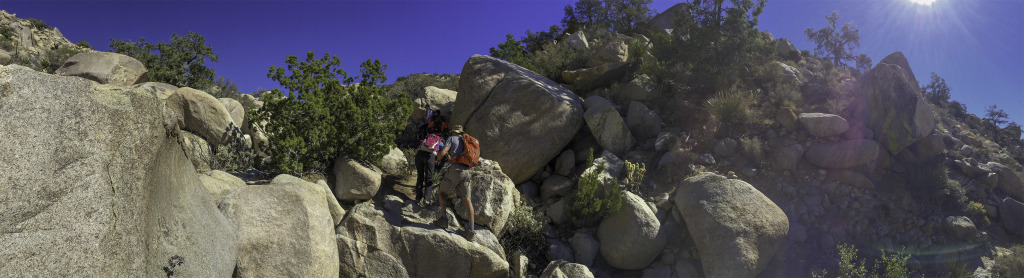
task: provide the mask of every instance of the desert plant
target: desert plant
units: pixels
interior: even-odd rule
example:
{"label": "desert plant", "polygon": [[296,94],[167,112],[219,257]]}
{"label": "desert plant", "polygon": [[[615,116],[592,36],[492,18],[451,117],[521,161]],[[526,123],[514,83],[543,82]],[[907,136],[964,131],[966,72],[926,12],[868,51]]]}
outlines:
{"label": "desert plant", "polygon": [[882,257],[880,262],[876,260],[876,264],[881,263],[885,265],[884,272],[882,277],[889,278],[909,278],[911,274],[907,266],[907,263],[911,255],[905,252],[907,248],[903,247],[899,250],[891,253],[884,250],[882,252]]}
{"label": "desert plant", "polygon": [[992,272],[995,277],[1024,277],[1024,245],[1016,244],[1009,249],[1010,253],[1008,254],[997,256],[995,259],[995,265]]}
{"label": "desert plant", "polygon": [[634,32],[644,23],[653,17],[654,11],[648,7],[652,0],[580,0],[572,5],[567,5],[564,9],[564,16],[561,22],[569,34],[582,29],[605,29],[620,33],[629,34]]}
{"label": "desert plant", "polygon": [[528,67],[527,68],[552,80],[558,82],[564,82],[562,75],[562,71],[584,68],[589,57],[592,51],[588,50],[579,51],[572,48],[568,43],[552,43],[545,44],[540,50],[527,54],[526,58]]}
{"label": "desert plant", "polygon": [[223,170],[229,172],[236,172],[248,170],[253,167],[255,161],[256,155],[255,151],[244,143],[242,131],[232,123],[228,126],[226,134],[228,138],[225,143],[218,146],[214,151],[213,160],[211,167],[216,170]]}
{"label": "desert plant", "polygon": [[570,212],[575,222],[581,226],[586,227],[598,222],[606,216],[618,211],[621,206],[623,191],[615,180],[610,178],[606,179],[601,177],[601,173],[605,170],[605,165],[601,163],[591,170],[586,172],[580,178],[575,193],[575,197]]}
{"label": "desert plant", "polygon": [[286,59],[287,67],[271,66],[268,76],[290,92],[286,97],[278,88],[264,95],[264,107],[246,112],[252,123],[266,122],[265,132],[270,140],[267,148],[272,162],[270,170],[291,173],[324,170],[333,158],[344,155],[360,161],[378,165],[395,139],[395,132],[402,129],[411,110],[411,102],[403,96],[394,99],[386,97],[381,85],[386,79],[384,73],[385,65],[376,60],[367,60],[361,64],[361,78],[359,83],[353,84],[354,78],[348,76],[341,67],[341,59],[328,53],[316,60],[314,52],[309,52],[303,62],[290,55]]}
{"label": "desert plant", "polygon": [[837,265],[833,268],[837,273],[831,277],[827,269],[817,269],[812,272],[812,277],[821,278],[827,277],[856,278],[879,277],[878,273],[880,266],[884,265],[885,267],[882,271],[882,277],[889,278],[908,278],[911,274],[906,265],[911,256],[905,252],[905,247],[897,252],[890,253],[883,250],[881,260],[875,260],[871,269],[868,269],[868,264],[866,259],[858,259],[858,249],[852,245],[845,243],[841,243],[836,246],[838,258]]}
{"label": "desert plant", "polygon": [[[547,248],[548,244],[542,230],[545,220],[542,213],[536,212],[529,206],[524,204],[517,204],[514,209],[510,214],[503,232],[499,240],[506,254],[510,256],[517,250],[524,254],[528,254],[539,257],[543,255]],[[510,260],[519,258],[510,258]]]}
{"label": "desert plant", "polygon": [[625,186],[626,190],[631,192],[638,193],[643,181],[646,171],[646,166],[642,163],[633,163],[629,161],[625,161],[626,173]]}
{"label": "desert plant", "polygon": [[928,84],[921,88],[922,91],[927,100],[937,106],[944,107],[949,103],[950,95],[950,89],[943,78],[939,76],[933,71],[930,76],[930,80]]}
{"label": "desert plant", "polygon": [[906,173],[907,183],[908,187],[912,190],[925,193],[927,195],[937,197],[938,206],[949,211],[962,211],[967,201],[964,190],[957,181],[949,179],[947,170],[943,163],[945,157],[940,156],[930,159],[908,164]]}
{"label": "desert plant", "polygon": [[705,102],[705,109],[710,113],[712,117],[720,122],[728,124],[744,124],[749,123],[753,115],[751,107],[753,102],[753,96],[749,91],[741,90],[734,90],[730,92],[720,92]]}
{"label": "desert plant", "polygon": [[762,141],[756,137],[752,137],[744,136],[739,139],[741,149],[745,155],[749,158],[759,161],[764,158],[764,149]]}
{"label": "desert plant", "polygon": [[230,98],[238,100],[241,96],[242,92],[238,89],[237,84],[233,82],[229,79],[224,77],[218,77],[215,82],[214,86],[213,86],[208,90],[211,95],[217,98]]}
{"label": "desert plant", "polygon": [[489,50],[490,56],[510,62],[524,67],[525,68],[531,68],[532,66],[526,56],[525,46],[524,46],[510,33],[506,35],[506,40],[499,44],[497,48],[491,47]]}

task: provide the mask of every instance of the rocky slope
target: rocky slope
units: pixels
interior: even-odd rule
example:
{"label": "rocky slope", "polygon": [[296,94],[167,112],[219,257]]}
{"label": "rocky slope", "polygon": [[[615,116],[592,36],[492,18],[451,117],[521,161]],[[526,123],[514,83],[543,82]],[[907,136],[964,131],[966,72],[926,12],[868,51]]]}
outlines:
{"label": "rocky slope", "polygon": [[[903,54],[894,52],[861,76],[845,75],[839,86],[852,100],[838,110],[819,105],[767,107],[769,123],[728,132],[706,133],[716,127],[675,99],[687,92],[661,97],[648,77],[630,75],[629,44],[646,38],[622,36],[590,41],[580,32],[563,39],[577,48],[596,48],[587,68],[566,70],[564,79],[574,83],[610,79],[630,80],[621,85],[584,90],[573,84],[559,84],[514,64],[485,56],[468,57],[455,90],[427,87],[415,102],[446,110],[484,145],[482,163],[471,174],[477,233],[470,241],[456,233],[469,211],[457,203],[447,228],[430,224],[439,214],[432,188],[425,206],[410,200],[407,184],[411,164],[401,150],[395,147],[378,168],[340,156],[326,179],[314,182],[286,175],[255,182],[244,173],[211,172],[213,148],[233,142],[256,148],[267,139],[240,111],[259,108],[263,103],[248,95],[240,101],[215,98],[202,91],[146,81],[146,69],[129,56],[97,52],[78,54],[51,75],[18,65],[0,65],[0,180],[7,181],[1,188],[0,245],[0,275],[76,276],[327,277],[624,277],[802,277],[830,262],[828,255],[839,242],[853,243],[869,252],[908,248],[914,255],[909,264],[918,273],[935,274],[958,256],[990,259],[1003,247],[1024,242],[1024,189],[1017,149],[995,144],[962,119],[949,117],[925,101]],[[570,213],[580,174],[596,170],[586,163],[589,151],[607,167],[600,176],[625,182],[634,173],[633,162],[646,164],[646,179],[622,195],[622,208],[592,225],[579,225]],[[517,207],[542,214],[543,254],[508,253],[500,240],[509,234]],[[780,46],[782,77],[802,85],[823,74],[820,60]],[[35,34],[33,48],[61,40]],[[973,262],[972,269],[983,275],[990,266]],[[803,86],[806,94],[823,93],[811,86]],[[959,208],[968,203],[979,209]]]}

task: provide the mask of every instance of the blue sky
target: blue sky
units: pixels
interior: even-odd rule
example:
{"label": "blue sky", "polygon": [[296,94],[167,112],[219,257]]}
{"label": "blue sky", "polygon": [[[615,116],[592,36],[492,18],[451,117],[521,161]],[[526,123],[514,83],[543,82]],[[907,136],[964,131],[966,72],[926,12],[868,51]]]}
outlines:
{"label": "blue sky", "polygon": [[[164,41],[173,33],[183,34],[190,30],[202,34],[220,57],[220,62],[208,64],[220,75],[231,79],[245,92],[277,86],[265,76],[271,65],[282,65],[287,54],[302,57],[307,51],[339,55],[349,75],[357,75],[359,63],[371,57],[389,65],[386,72],[390,80],[413,73],[459,73],[465,61],[473,54],[486,54],[510,32],[518,38],[527,30],[542,31],[559,22],[563,14],[562,7],[575,1],[558,0],[394,1],[26,1],[1,0],[0,8],[24,18],[39,18],[58,28],[72,42],[86,40],[99,50],[109,50],[110,39]],[[842,17],[840,23],[850,22],[860,29],[861,45],[856,51],[865,53],[876,62],[894,51],[904,51],[919,82],[928,82],[931,71],[940,74],[952,89],[952,98],[966,104],[970,112],[983,117],[986,106],[996,104],[1010,114],[1010,120],[1024,124],[1024,0],[939,0],[927,6],[912,3],[908,0],[770,0],[758,27],[780,37],[790,38],[799,49],[812,51],[813,47],[802,33],[807,27],[822,28],[826,15],[836,10]],[[654,0],[651,6],[660,12],[679,2]]]}

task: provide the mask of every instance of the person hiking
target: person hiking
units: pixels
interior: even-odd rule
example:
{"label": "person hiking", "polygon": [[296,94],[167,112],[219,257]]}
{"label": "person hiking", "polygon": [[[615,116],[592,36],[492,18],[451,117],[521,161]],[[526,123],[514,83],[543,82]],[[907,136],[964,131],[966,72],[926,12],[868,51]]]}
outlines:
{"label": "person hiking", "polygon": [[423,131],[419,136],[421,137],[419,141],[415,158],[415,165],[417,172],[417,177],[415,187],[415,200],[418,205],[423,199],[423,191],[433,185],[433,179],[434,173],[438,170],[435,162],[438,152],[444,145],[440,134],[430,133],[427,125],[428,121],[437,111],[428,108],[427,117],[421,119],[421,126]]}
{"label": "person hiking", "polygon": [[443,158],[448,160],[450,164],[446,165],[447,169],[444,173],[444,177],[438,190],[438,199],[442,215],[435,219],[434,224],[443,227],[447,227],[448,222],[446,201],[449,193],[454,193],[463,203],[467,210],[469,217],[468,225],[464,229],[464,236],[471,240],[475,234],[474,228],[475,220],[475,215],[470,196],[471,191],[470,169],[475,166],[479,158],[479,142],[474,138],[464,133],[462,125],[456,125],[451,129],[452,135],[447,138],[434,163],[439,165]]}

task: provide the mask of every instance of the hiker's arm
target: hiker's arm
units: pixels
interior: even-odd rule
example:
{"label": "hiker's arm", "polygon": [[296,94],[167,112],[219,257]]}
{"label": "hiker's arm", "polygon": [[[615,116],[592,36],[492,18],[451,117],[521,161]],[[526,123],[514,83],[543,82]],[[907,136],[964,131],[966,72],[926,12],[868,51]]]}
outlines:
{"label": "hiker's arm", "polygon": [[448,145],[444,145],[439,152],[438,156],[435,159],[434,164],[440,164],[440,160],[441,162],[443,157],[444,158],[448,156],[449,147]]}

